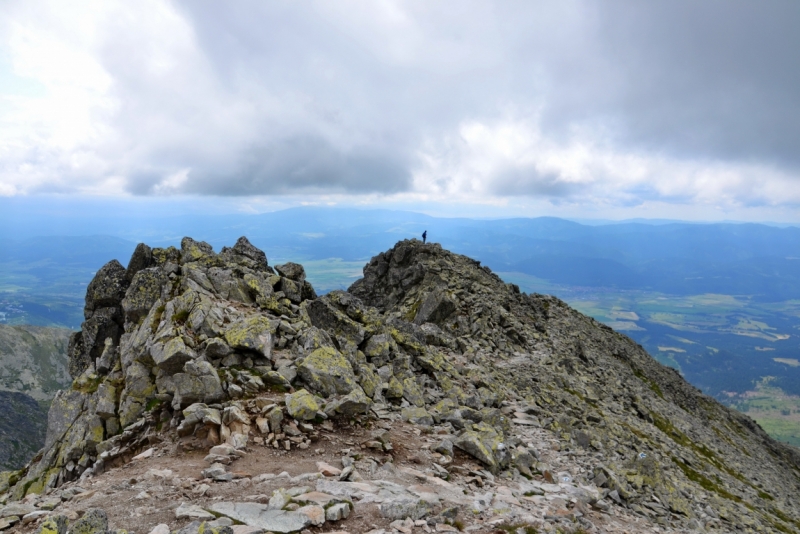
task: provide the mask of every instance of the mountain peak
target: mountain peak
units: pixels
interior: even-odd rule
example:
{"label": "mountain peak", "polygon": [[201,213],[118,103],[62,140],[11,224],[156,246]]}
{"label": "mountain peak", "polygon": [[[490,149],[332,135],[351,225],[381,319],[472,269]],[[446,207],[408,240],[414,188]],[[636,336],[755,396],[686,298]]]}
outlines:
{"label": "mountain peak", "polygon": [[[429,475],[412,468],[418,479],[438,486],[436,500],[411,486],[394,497],[414,503],[411,509],[380,504],[382,520],[405,520],[445,514],[448,504],[470,510],[469,520],[518,519],[537,529],[557,505],[582,529],[594,525],[591,510],[612,510],[620,518],[635,514],[674,529],[733,528],[742,524],[770,532],[788,532],[800,525],[795,497],[800,481],[799,451],[771,439],[750,419],[717,403],[684,381],[677,372],[658,363],[629,338],[576,311],[554,297],[522,293],[473,259],[447,251],[437,244],[406,240],[373,258],[350,289],[318,297],[298,263],[269,267],[265,255],[243,239],[217,255],[207,244],[185,238],[181,250],[137,248],[136,273],[114,264],[100,270],[87,295],[87,320],[70,349],[75,379],[71,390],[59,393],[51,409],[46,447],[36,462],[6,478],[12,500],[108,476],[156,443],[179,465],[192,451],[213,449],[207,458],[214,463],[225,446],[225,463],[239,457],[270,458],[280,451],[282,466],[312,453],[324,427],[326,439],[354,444],[344,454],[341,484],[351,484],[354,471],[368,471],[376,488],[413,459],[429,466]],[[393,449],[386,435],[437,433],[424,450]],[[242,503],[214,503],[199,495],[196,506],[244,522]],[[216,462],[202,484],[226,484],[238,475]],[[291,504],[295,496],[283,488],[279,507],[303,528],[309,524]],[[526,494],[573,494],[560,505],[547,500],[522,500]],[[364,447],[384,455],[370,463],[354,447],[364,437]],[[316,490],[325,493],[352,487],[319,483]],[[265,472],[244,477],[272,482],[277,473]],[[487,498],[477,494],[497,483],[497,493]],[[355,508],[366,511],[371,500],[364,496]],[[258,469],[277,468],[266,459]]]}

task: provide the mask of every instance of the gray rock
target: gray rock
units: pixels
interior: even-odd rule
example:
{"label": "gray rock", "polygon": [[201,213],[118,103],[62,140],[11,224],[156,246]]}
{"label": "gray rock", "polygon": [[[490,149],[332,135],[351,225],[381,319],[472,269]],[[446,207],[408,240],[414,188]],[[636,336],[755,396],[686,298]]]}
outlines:
{"label": "gray rock", "polygon": [[37,510],[35,507],[31,505],[20,503],[12,503],[1,508],[0,509],[0,518],[15,516],[21,517]]}
{"label": "gray rock", "polygon": [[434,445],[431,449],[433,451],[443,455],[453,457],[453,441],[450,439],[443,439]]}
{"label": "gray rock", "polygon": [[350,505],[346,503],[340,503],[330,506],[325,512],[325,517],[327,521],[338,521],[349,517],[350,511]]}
{"label": "gray rock", "polygon": [[387,519],[393,520],[410,518],[416,520],[423,518],[432,512],[434,508],[434,504],[420,498],[406,497],[400,497],[384,500],[379,507],[381,515]]}
{"label": "gray rock", "polygon": [[95,508],[96,509],[89,509],[81,518],[70,525],[69,534],[106,534],[108,527],[108,521],[106,512],[104,510]]}
{"label": "gray rock", "polygon": [[338,351],[330,347],[324,347],[314,351],[302,360],[298,365],[298,374],[307,385],[315,391],[327,396],[339,394],[346,394],[358,387],[352,367],[345,357]]}
{"label": "gray rock", "polygon": [[320,407],[313,395],[303,388],[292,394],[286,396],[286,408],[289,416],[299,420],[312,420],[316,417],[317,413],[320,409]]}
{"label": "gray rock", "polygon": [[307,276],[302,265],[292,262],[288,262],[283,264],[275,266],[275,270],[282,276],[296,282],[303,282]]}
{"label": "gray rock", "polygon": [[184,518],[203,520],[214,520],[216,516],[210,513],[199,506],[182,502],[180,506],[176,509],[175,513],[176,519],[186,519]]}
{"label": "gray rock", "polygon": [[196,358],[195,352],[185,344],[181,337],[176,337],[165,342],[161,342],[154,344],[150,351],[151,356],[156,365],[168,373],[172,374],[182,370],[186,362]]}
{"label": "gray rock", "polygon": [[244,524],[280,534],[297,532],[311,525],[311,519],[305,514],[296,512],[270,509],[267,505],[252,503],[220,502],[213,504],[208,508],[211,512],[229,517],[234,520]]}

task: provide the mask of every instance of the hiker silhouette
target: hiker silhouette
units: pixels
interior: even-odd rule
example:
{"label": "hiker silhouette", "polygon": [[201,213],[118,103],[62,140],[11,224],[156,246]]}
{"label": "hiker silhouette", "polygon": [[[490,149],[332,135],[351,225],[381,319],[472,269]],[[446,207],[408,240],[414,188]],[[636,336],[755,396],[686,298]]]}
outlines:
{"label": "hiker silhouette", "polygon": [[422,235],[423,241],[424,244],[426,242],[427,234],[427,230],[425,230]]}

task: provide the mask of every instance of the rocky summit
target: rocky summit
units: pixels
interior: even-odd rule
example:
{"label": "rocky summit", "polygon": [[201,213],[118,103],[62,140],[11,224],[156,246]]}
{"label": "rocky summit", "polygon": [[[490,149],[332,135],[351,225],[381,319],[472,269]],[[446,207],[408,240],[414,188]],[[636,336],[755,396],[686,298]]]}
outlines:
{"label": "rocky summit", "polygon": [[99,533],[119,529],[165,534],[350,531],[355,533],[424,532],[800,532],[800,451],[771,439],[753,420],[718,403],[684,381],[677,372],[658,363],[633,341],[549,296],[524,294],[472,259],[415,240],[403,241],[372,259],[353,287],[318,297],[298,263],[269,266],[266,255],[243,238],[217,253],[206,243],[184,238],[179,249],[138,246],[127,267],[114,260],[102,268],[87,289],[84,327],[69,340],[71,388],[58,393],[49,412],[46,445],[26,468],[1,475],[0,527],[40,533]]}

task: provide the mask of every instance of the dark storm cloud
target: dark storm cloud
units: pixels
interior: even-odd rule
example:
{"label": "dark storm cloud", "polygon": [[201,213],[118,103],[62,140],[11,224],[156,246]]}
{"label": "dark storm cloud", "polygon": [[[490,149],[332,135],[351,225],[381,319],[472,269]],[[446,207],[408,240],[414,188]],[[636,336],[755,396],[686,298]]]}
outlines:
{"label": "dark storm cloud", "polygon": [[[6,143],[0,127],[0,149],[6,149],[7,177],[0,178],[0,195],[54,187],[150,194],[262,195],[299,193],[386,194],[409,192],[450,200],[457,194],[573,198],[588,196],[620,203],[633,197],[668,201],[723,197],[734,204],[800,202],[800,189],[791,189],[800,174],[800,2],[723,0],[585,1],[533,2],[322,1],[296,2],[177,0],[173,3],[108,3],[93,24],[101,26],[86,43],[63,57],[82,59],[80,75],[68,80],[76,87],[92,76],[82,101],[66,91],[62,101],[77,106],[86,103],[82,134],[63,141],[70,118],[52,128],[55,134],[37,132]],[[73,26],[18,0],[2,28],[34,27],[45,19],[59,31],[42,25],[43,42]],[[61,80],[67,71],[43,61],[43,81]],[[19,56],[21,64],[54,55],[45,45],[45,53]],[[38,116],[18,124],[47,123]],[[73,15],[83,22],[92,12]],[[44,154],[33,162],[24,154]]]}
{"label": "dark storm cloud", "polygon": [[387,155],[363,150],[346,153],[333,147],[323,139],[316,137],[297,137],[281,140],[269,146],[252,148],[238,160],[239,166],[222,172],[199,171],[188,178],[185,191],[205,194],[238,196],[291,193],[304,191],[311,192],[359,193],[368,192],[392,193],[408,189],[410,176],[403,161],[394,161],[392,153]]}

